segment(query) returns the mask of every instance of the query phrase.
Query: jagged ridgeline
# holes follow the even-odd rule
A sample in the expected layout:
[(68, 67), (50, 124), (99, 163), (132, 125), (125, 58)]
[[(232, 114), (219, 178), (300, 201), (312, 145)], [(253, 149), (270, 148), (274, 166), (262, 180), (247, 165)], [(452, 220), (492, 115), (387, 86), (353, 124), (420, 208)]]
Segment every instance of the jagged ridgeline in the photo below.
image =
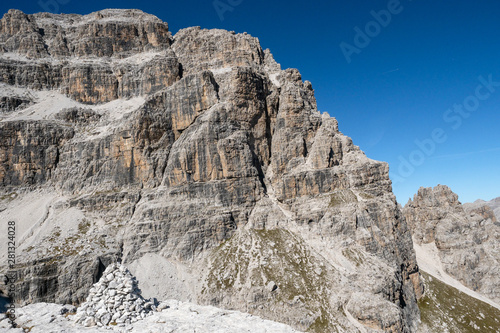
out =
[(462, 205), (458, 199), (458, 195), (446, 186), (440, 185), (433, 188), (420, 188), (417, 194), (408, 202), (403, 211), (413, 235), (416, 246), (430, 251), (422, 256), (430, 259), (434, 253), (435, 258), (447, 273), (459, 281), (463, 285), (487, 297), (494, 302), (500, 305), (500, 224), (497, 220), (493, 210), (488, 205), (472, 204)]
[[(287, 324), (304, 331), (325, 332), (360, 331), (415, 332), (420, 317), (416, 299), (422, 292), (411, 236), (391, 189), (387, 164), (369, 159), (339, 130), (336, 119), (318, 111), (311, 82), (303, 81), (297, 69), (282, 70), (269, 51), (262, 49), (257, 38), (228, 31), (188, 28), (171, 35), (166, 22), (137, 10), (105, 10), (84, 16), (42, 13), (30, 15), (12, 9), (0, 20), (0, 149), (1, 221), (16, 221), (18, 236), (17, 271), (14, 299), (19, 305), (41, 301), (80, 304), (108, 265), (120, 259), (139, 279), (145, 297), (173, 298), (244, 311)], [(5, 263), (6, 251), (2, 246), (0, 262)]]

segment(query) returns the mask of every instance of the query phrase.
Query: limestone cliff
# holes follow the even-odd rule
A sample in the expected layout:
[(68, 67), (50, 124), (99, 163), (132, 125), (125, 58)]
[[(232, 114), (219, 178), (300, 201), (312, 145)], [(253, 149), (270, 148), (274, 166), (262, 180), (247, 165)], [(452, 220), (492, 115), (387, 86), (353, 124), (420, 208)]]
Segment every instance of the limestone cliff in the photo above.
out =
[[(316, 332), (355, 331), (415, 332), (419, 318), (416, 295), (421, 295), (422, 288), (409, 229), (392, 193), (387, 164), (371, 160), (340, 131), (336, 119), (318, 111), (311, 82), (303, 81), (297, 69), (282, 70), (268, 50), (262, 50), (258, 40), (250, 35), (196, 27), (180, 30), (174, 37), (169, 33), (167, 24), (155, 17), (136, 10), (106, 10), (86, 15), (25, 14), (13, 9), (0, 20), (0, 86), (11, 99), (0, 115), (0, 147), (1, 221), (15, 220), (19, 227), (19, 244), (15, 301), (21, 303), (42, 301), (80, 303), (108, 264), (121, 259), (144, 282), (142, 292), (250, 312), (297, 328)], [(26, 103), (17, 102), (24, 96), (30, 97)]]
[(498, 303), (500, 302), (500, 282), (498, 278), (500, 271), (500, 227), (491, 208), (487, 205), (480, 207), (463, 206), (459, 201), (457, 195), (446, 186), (439, 185), (433, 188), (420, 188), (414, 198), (408, 202), (403, 211), (413, 234), (414, 240), (419, 245), (431, 244), (436, 246), (440, 262), (446, 272), (467, 287), (481, 294)]
[(476, 211), (483, 214), (485, 218), (491, 218), (493, 221), (493, 216), (491, 216), (491, 211), (493, 211), (494, 217), (500, 225), (500, 196), (489, 201), (485, 201), (480, 199), (477, 200), (472, 203), (465, 203), (464, 208), (469, 211), (475, 210)]

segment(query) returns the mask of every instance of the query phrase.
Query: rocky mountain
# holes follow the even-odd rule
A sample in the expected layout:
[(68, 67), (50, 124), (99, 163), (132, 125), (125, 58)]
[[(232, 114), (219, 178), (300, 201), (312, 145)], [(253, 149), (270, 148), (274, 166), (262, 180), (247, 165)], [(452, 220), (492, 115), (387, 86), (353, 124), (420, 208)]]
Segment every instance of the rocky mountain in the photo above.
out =
[(297, 331), (286, 325), (266, 320), (253, 316), (235, 311), (229, 311), (172, 300), (158, 302), (156, 299), (145, 300), (137, 286), (137, 280), (124, 265), (112, 264), (107, 266), (99, 281), (93, 285), (85, 302), (77, 308), (72, 305), (64, 305), (48, 303), (35, 303), (16, 309), (16, 327), (11, 326), (5, 314), (0, 314), (0, 331), (9, 333), (40, 332), (108, 332), (113, 329), (122, 332), (208, 332), (248, 332), (273, 333), (282, 332), (292, 333)]
[(464, 208), (468, 210), (484, 210), (489, 212), (489, 210), (484, 206), (488, 206), (493, 212), (498, 223), (499, 221), (500, 223), (500, 197), (487, 201), (486, 201), (479, 199), (477, 200), (472, 203), (466, 203), (464, 204)]
[[(318, 111), (311, 82), (303, 81), (297, 69), (282, 70), (269, 51), (262, 49), (257, 38), (228, 31), (186, 28), (171, 36), (166, 22), (137, 10), (105, 10), (87, 15), (26, 14), (12, 9), (0, 20), (0, 193), (0, 220), (5, 230), (1, 234), (0, 263), (6, 263), (6, 221), (16, 222), (17, 239), (15, 292), (10, 295), (19, 306), (43, 301), (79, 305), (110, 264), (120, 261), (137, 277), (144, 297), (171, 298), (246, 312), (310, 332), (415, 332), (419, 322), (417, 299), (423, 291), (409, 228), (391, 190), (387, 163), (371, 160), (340, 131), (336, 119)], [(494, 284), (475, 278), (483, 289), (492, 293)]]
[(417, 194), (404, 207), (403, 212), (412, 232), (419, 261), (419, 265), (425, 270), (425, 261), (433, 261), (438, 270), (443, 270), (437, 274), (444, 276), (448, 274), (462, 285), (486, 297), (495, 303), (497, 307), (500, 302), (500, 250), (500, 226), (491, 208), (487, 205), (480, 206), (462, 205), (459, 201), (457, 195), (446, 186), (440, 185), (433, 188), (420, 188)]

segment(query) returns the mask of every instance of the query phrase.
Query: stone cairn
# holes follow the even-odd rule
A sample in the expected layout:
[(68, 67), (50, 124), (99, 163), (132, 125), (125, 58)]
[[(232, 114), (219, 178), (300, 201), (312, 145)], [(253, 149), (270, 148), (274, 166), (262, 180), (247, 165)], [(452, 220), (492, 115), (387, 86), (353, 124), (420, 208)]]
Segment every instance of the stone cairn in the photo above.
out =
[(121, 326), (135, 322), (142, 319), (156, 311), (156, 300), (145, 300), (141, 295), (135, 278), (126, 267), (120, 264), (112, 264), (107, 267), (99, 281), (90, 289), (89, 294), (86, 300), (77, 310), (75, 321), (87, 327), (94, 326), (118, 325)]

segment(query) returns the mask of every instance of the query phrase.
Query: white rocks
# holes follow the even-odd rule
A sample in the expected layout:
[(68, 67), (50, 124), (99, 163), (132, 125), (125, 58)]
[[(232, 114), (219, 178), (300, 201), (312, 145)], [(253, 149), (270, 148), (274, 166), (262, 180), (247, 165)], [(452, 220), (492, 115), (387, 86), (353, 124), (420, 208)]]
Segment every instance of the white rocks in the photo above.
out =
[(266, 286), (267, 290), (271, 292), (276, 290), (278, 287), (274, 281), (270, 281)]
[(100, 322), (104, 325), (108, 325), (111, 320), (111, 314), (108, 312), (106, 313), (100, 318)]
[[(108, 289), (117, 289), (118, 287), (118, 283), (115, 281), (110, 281), (109, 286), (108, 284)], [(128, 292), (128, 290), (124, 290), (127, 292)]]
[(83, 326), (87, 327), (94, 326), (96, 324), (94, 318), (92, 317), (86, 317), (83, 321), (83, 323), (82, 321)]
[(161, 311), (169, 308), (170, 307), (168, 303), (164, 302), (162, 302), (158, 305), (157, 310), (158, 311), (160, 311), (161, 313)]
[(140, 291), (137, 286), (137, 282), (127, 268), (119, 264), (112, 264), (106, 268), (101, 279), (90, 289), (87, 301), (80, 306), (77, 311), (76, 322), (86, 327), (122, 324), (129, 324), (145, 318), (150, 315), (156, 308), (154, 300), (146, 300), (140, 295)]
[[(116, 312), (110, 322), (116, 321), (117, 325), (105, 325), (101, 322), (97, 323), (93, 317), (86, 317), (83, 325), (75, 322), (77, 317), (85, 314), (81, 313), (74, 315), (60, 314), (64, 306), (57, 304), (37, 303), (16, 309), (17, 322), (20, 327), (29, 327), (31, 333), (41, 333), (54, 332), (77, 333), (84, 332), (88, 333), (123, 332), (137, 333), (152, 332), (184, 333), (188, 332), (205, 333), (211, 333), (215, 332), (222, 333), (246, 332), (259, 333), (299, 333), (287, 325), (270, 321), (245, 313), (220, 309), (208, 306), (204, 306), (172, 300), (161, 301), (157, 308), (168, 309), (161, 312), (154, 312), (141, 320), (127, 320), (130, 324), (124, 328), (125, 322), (115, 318)], [(23, 333), (22, 328), (10, 328), (4, 314), (0, 314), (0, 332), (11, 333)]]

